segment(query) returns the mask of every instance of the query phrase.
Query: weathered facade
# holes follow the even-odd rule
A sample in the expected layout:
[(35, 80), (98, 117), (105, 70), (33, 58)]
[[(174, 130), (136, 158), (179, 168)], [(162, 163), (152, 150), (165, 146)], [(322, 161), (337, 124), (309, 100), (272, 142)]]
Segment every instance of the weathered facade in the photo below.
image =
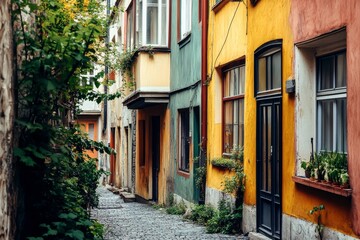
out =
[[(314, 138), (314, 148), (318, 151), (322, 150), (343, 152), (347, 152), (348, 168), (350, 185), (352, 192), (350, 196), (347, 191), (337, 192), (334, 188), (327, 186), (325, 191), (317, 189), (316, 183), (313, 187), (306, 187), (302, 184), (289, 181), (286, 185), (289, 193), (284, 208), (286, 215), (283, 222), (303, 230), (302, 236), (311, 236), (310, 225), (307, 221), (299, 221), (295, 218), (304, 219), (308, 221), (314, 221), (313, 217), (306, 214), (307, 210), (311, 209), (316, 205), (323, 204), (325, 208), (325, 215), (321, 222), (325, 226), (324, 239), (331, 239), (345, 238), (344, 234), (359, 237), (360, 233), (359, 178), (358, 174), (360, 166), (357, 159), (357, 149), (359, 149), (359, 136), (360, 129), (358, 123), (360, 118), (359, 105), (360, 99), (357, 92), (360, 88), (358, 80), (360, 75), (359, 68), (359, 55), (360, 51), (357, 39), (360, 33), (360, 25), (358, 18), (360, 11), (360, 5), (358, 1), (320, 1), (315, 2), (309, 1), (291, 1), (289, 21), (294, 41), (292, 48), (294, 55), (294, 77), (296, 81), (295, 139), (296, 145), (296, 156), (291, 162), (289, 170), (293, 170), (296, 176), (304, 175), (300, 166), (301, 160), (308, 159), (311, 151), (309, 138)], [(337, 74), (332, 76), (340, 83), (342, 78), (344, 83), (338, 84), (325, 92), (321, 92), (318, 86), (320, 79), (319, 70), (328, 72), (333, 71)], [(327, 130), (325, 136), (319, 133), (320, 129), (324, 129), (323, 124), (319, 119), (322, 114), (326, 117), (326, 124), (333, 124), (333, 116), (337, 115), (335, 130)], [(323, 105), (328, 103), (332, 104), (331, 111), (334, 115), (327, 111)], [(337, 61), (335, 65), (326, 61), (331, 59)], [(286, 236), (292, 236), (289, 232)], [(330, 91), (340, 91), (335, 93)]]
[(170, 107), (171, 115), (170, 138), (171, 138), (170, 145), (171, 153), (170, 158), (172, 162), (174, 174), (174, 193), (177, 198), (196, 203), (200, 202), (200, 192), (199, 188), (195, 183), (196, 170), (200, 165), (200, 126), (201, 82), (201, 19), (199, 13), (200, 5), (200, 1), (174, 1), (172, 5), (171, 14), (172, 18), (171, 33), (171, 80)]
[(16, 183), (14, 178), (15, 170), (15, 166), (12, 155), (14, 150), (12, 149), (14, 136), (13, 129), (14, 118), (13, 71), (13, 52), (11, 10), (11, 0), (0, 1), (0, 84), (0, 160), (1, 158), (0, 167), (0, 239), (15, 239), (16, 223), (17, 193), (17, 189), (14, 187)]
[(146, 1), (137, 1), (126, 1), (124, 6), (125, 12), (124, 22), (126, 22), (125, 33), (125, 49), (136, 51), (136, 58), (132, 64), (133, 80), (130, 76), (126, 81), (132, 81), (134, 86), (125, 98), (123, 103), (126, 108), (134, 110), (136, 114), (136, 130), (134, 151), (135, 181), (135, 194), (138, 200), (152, 201), (161, 203), (165, 203), (166, 197), (170, 190), (171, 184), (169, 157), (170, 150), (169, 145), (169, 121), (170, 123), (168, 104), (169, 100), (170, 70), (169, 31), (169, 15), (170, 1), (160, 1), (156, 2)]
[[(246, 188), (244, 196), (243, 225), (243, 232), (258, 232), (273, 239), (296, 239), (301, 238), (312, 239), (317, 237), (317, 216), (308, 213), (316, 206), (325, 206), (321, 213), (321, 222), (324, 226), (323, 239), (351, 239), (359, 234), (358, 222), (359, 210), (357, 195), (358, 187), (356, 182), (358, 169), (355, 157), (359, 129), (355, 124), (359, 118), (357, 108), (358, 98), (355, 92), (359, 87), (356, 82), (359, 48), (355, 40), (360, 28), (355, 18), (359, 13), (359, 4), (355, 1), (346, 2), (340, 1), (263, 1), (238, 2), (226, 1), (215, 1), (210, 4), (208, 42), (208, 74), (211, 78), (208, 90), (208, 162), (217, 157), (228, 157), (227, 145), (237, 143), (244, 148), (244, 166), (246, 177)], [(314, 151), (335, 151), (347, 153), (351, 190), (339, 190), (335, 187), (304, 181), (304, 171), (300, 168), (301, 161), (310, 159), (311, 147), (311, 139), (314, 139)], [(206, 202), (214, 205), (223, 197), (221, 184), (226, 176), (232, 173), (208, 164)], [(320, 62), (328, 65), (322, 71), (332, 71), (338, 75), (331, 75), (342, 85), (329, 94), (317, 91)], [(319, 106), (332, 101), (332, 111), (324, 124), (319, 119), (319, 114), (330, 114)], [(333, 138), (330, 149), (322, 147), (330, 140), (322, 140), (324, 135)], [(234, 79), (231, 83), (239, 82), (228, 91), (228, 77)], [(329, 58), (335, 61), (334, 66), (326, 62)], [(333, 130), (325, 128), (329, 123), (333, 124)], [(332, 9), (339, 9), (335, 14)], [(217, 138), (221, 141), (210, 141)], [(229, 111), (233, 117), (228, 116)]]
[[(223, 199), (223, 182), (225, 177), (229, 177), (233, 174), (229, 170), (213, 166), (210, 162), (215, 158), (230, 156), (233, 147), (242, 147), (244, 144), (244, 128), (248, 127), (244, 123), (244, 101), (247, 101), (248, 94), (245, 90), (249, 84), (245, 75), (245, 66), (247, 66), (246, 52), (247, 34), (246, 6), (241, 2), (219, 1), (210, 1), (210, 5), (208, 39), (208, 76), (210, 76), (210, 81), (208, 87), (208, 106), (207, 110), (208, 120), (208, 142), (207, 146), (208, 154), (208, 167), (206, 191), (206, 202), (217, 207), (219, 200)], [(229, 90), (229, 80), (238, 87), (243, 86), (227, 96), (224, 92)]]
[[(136, 147), (136, 110), (128, 109), (123, 103), (124, 99), (131, 93), (130, 89), (126, 87), (126, 79), (124, 79), (121, 72), (109, 69), (108, 72), (108, 79), (115, 82), (108, 88), (110, 94), (121, 92), (121, 97), (110, 101), (108, 105), (109, 135), (109, 144), (116, 152), (116, 154), (111, 156), (109, 160), (110, 173), (109, 182), (110, 184), (123, 189), (132, 194), (135, 192), (135, 169)], [(120, 53), (123, 53), (126, 41), (126, 12), (115, 10), (118, 9), (122, 9), (129, 5), (130, 1), (111, 1), (109, 13), (111, 17), (111, 24), (109, 28), (109, 41), (116, 46)]]

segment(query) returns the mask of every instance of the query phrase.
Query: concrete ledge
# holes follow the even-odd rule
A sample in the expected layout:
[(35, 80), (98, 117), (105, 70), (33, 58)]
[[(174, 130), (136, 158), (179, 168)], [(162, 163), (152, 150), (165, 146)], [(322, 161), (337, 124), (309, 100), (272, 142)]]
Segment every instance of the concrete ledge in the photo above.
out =
[(249, 238), (249, 240), (271, 240), (271, 239), (267, 237), (260, 233), (252, 232), (250, 232), (248, 236)]

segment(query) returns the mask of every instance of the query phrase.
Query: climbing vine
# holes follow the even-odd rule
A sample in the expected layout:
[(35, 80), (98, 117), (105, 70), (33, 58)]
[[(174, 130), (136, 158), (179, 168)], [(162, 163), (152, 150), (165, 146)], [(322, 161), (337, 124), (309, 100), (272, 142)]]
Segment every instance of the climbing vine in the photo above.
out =
[[(113, 150), (102, 143), (90, 140), (86, 134), (81, 131), (81, 127), (75, 123), (81, 101), (86, 99), (100, 102), (105, 99), (113, 99), (121, 95), (121, 92), (109, 95), (93, 91), (91, 87), (82, 85), (82, 75), (94, 69), (94, 64), (106, 63), (102, 56), (107, 53), (107, 47), (102, 40), (106, 38), (107, 20), (100, 0), (43, 0), (39, 1), (21, 0), (13, 0), (13, 14), (14, 38), (16, 45), (16, 89), (15, 93), (16, 103), (16, 131), (18, 139), (13, 156), (19, 160), (21, 195), (24, 204), (20, 207), (19, 239), (102, 239), (104, 230), (101, 224), (91, 219), (89, 210), (99, 204), (96, 189), (99, 177), (105, 172), (97, 169), (97, 160), (86, 154), (86, 150), (98, 151), (102, 153), (113, 154)], [(94, 76), (94, 83), (98, 88), (102, 83), (109, 84), (103, 71)]]

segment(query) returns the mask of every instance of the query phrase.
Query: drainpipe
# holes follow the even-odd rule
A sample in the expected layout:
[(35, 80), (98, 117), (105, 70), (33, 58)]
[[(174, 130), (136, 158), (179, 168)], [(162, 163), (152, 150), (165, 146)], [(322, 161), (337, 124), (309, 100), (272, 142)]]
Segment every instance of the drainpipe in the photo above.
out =
[(208, 37), (207, 39), (208, 21), (208, 0), (201, 0), (201, 20), (202, 24), (201, 35), (202, 39), (201, 50), (201, 82), (202, 80), (201, 89), (201, 141), (202, 153), (206, 155), (202, 157), (206, 157), (207, 141), (207, 83), (207, 43)]
[[(104, 135), (106, 133), (107, 125), (107, 118), (108, 102), (106, 98), (104, 100), (104, 115), (103, 129), (102, 131)], [(109, 16), (110, 12), (110, 0), (107, 0), (106, 11), (107, 16)], [(109, 43), (109, 36), (110, 32), (109, 29), (109, 25), (107, 28), (106, 43), (107, 46)], [(109, 70), (107, 65), (105, 65), (105, 77), (108, 78)], [(108, 89), (107, 85), (104, 85), (104, 93), (106, 94), (108, 93)]]
[[(208, 36), (207, 38), (208, 22), (208, 0), (201, 0), (201, 26), (202, 24), (201, 33), (201, 149), (200, 166), (206, 167), (207, 151), (207, 83), (208, 85), (207, 76), (207, 45)], [(201, 185), (199, 204), (205, 204), (206, 181)]]

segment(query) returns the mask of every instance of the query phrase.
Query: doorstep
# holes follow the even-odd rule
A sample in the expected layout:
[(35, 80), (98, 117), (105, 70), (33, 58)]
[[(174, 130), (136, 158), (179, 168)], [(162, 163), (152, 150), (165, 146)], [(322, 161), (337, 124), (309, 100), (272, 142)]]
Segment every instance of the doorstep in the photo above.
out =
[(249, 240), (271, 240), (271, 239), (260, 233), (253, 232), (249, 232), (249, 236), (248, 234)]

